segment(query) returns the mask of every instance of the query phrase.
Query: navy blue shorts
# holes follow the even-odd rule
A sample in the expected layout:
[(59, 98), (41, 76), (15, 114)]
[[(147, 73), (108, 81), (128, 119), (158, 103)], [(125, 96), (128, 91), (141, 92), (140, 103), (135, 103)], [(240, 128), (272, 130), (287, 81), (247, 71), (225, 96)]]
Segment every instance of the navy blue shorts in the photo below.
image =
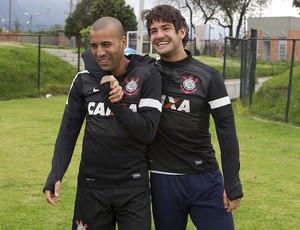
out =
[(222, 176), (219, 170), (215, 170), (202, 174), (176, 175), (168, 175), (153, 173), (151, 173), (152, 208), (155, 226), (155, 230), (185, 230), (189, 214), (193, 223), (197, 228), (199, 230), (234, 230), (233, 215), (224, 208), (223, 199), (224, 186)]
[[(77, 191), (74, 211), (73, 224), (72, 229), (105, 230), (115, 230), (117, 224), (119, 230), (151, 230), (150, 197), (150, 189), (147, 187), (130, 188), (118, 189), (101, 189), (77, 187)], [(84, 228), (78, 228), (78, 226), (86, 227)]]

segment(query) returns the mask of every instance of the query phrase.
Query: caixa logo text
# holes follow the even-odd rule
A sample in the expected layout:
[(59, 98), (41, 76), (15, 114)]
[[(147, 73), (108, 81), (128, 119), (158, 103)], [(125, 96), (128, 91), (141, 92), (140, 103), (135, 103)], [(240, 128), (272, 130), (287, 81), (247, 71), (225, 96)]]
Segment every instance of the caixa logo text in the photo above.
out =
[[(105, 116), (109, 116), (113, 115), (111, 111), (108, 107), (105, 106), (103, 102), (89, 102), (88, 105), (88, 111), (89, 115)], [(123, 106), (125, 106), (132, 110), (133, 112), (137, 112), (137, 105), (135, 104), (129, 104), (123, 103)]]

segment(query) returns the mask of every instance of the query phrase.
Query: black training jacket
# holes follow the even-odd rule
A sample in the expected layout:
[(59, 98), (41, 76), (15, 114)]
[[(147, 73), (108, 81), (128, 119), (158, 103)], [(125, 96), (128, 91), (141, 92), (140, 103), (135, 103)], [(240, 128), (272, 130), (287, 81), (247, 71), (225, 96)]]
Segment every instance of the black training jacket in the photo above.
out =
[[(188, 55), (186, 59), (176, 62), (167, 62), (163, 60), (157, 60), (156, 65), (161, 72), (163, 81), (162, 98), (163, 109), (157, 133), (153, 141), (149, 144), (148, 153), (149, 162), (151, 172), (170, 174), (189, 174), (202, 173), (219, 168), (215, 154), (215, 150), (211, 143), (211, 135), (209, 131), (210, 123), (210, 115), (212, 115), (215, 124), (217, 136), (221, 152), (221, 160), (226, 192), (229, 199), (232, 200), (243, 197), (241, 182), (239, 176), (240, 163), (239, 158), (239, 148), (234, 119), (234, 116), (230, 100), (222, 77), (217, 70), (193, 58), (190, 53), (186, 51)], [(141, 59), (142, 62), (150, 62), (149, 57), (143, 57), (135, 55), (131, 59)]]
[[(130, 59), (154, 65), (160, 70), (162, 78), (162, 101), (163, 109), (157, 133), (153, 141), (148, 145), (147, 152), (150, 170), (152, 172), (177, 175), (178, 174), (192, 174), (203, 173), (219, 168), (214, 149), (211, 142), (211, 135), (209, 131), (211, 114), (214, 121), (221, 154), (221, 159), (225, 188), (228, 198), (232, 200), (243, 197), (242, 187), (239, 176), (240, 165), (239, 156), (239, 146), (236, 131), (232, 106), (222, 77), (216, 69), (201, 62), (193, 58), (188, 50), (186, 51), (189, 57), (177, 62), (168, 62), (161, 60), (157, 60), (148, 56), (132, 55), (127, 56)], [(90, 67), (86, 69), (94, 68), (99, 70), (99, 66)]]
[(70, 163), (74, 148), (84, 120), (86, 120), (82, 147), (82, 153), (78, 177), (78, 186), (101, 188), (122, 188), (131, 187), (148, 186), (148, 163), (146, 157), (146, 144), (150, 142), (154, 137), (156, 133), (161, 113), (161, 77), (159, 71), (153, 66), (138, 62), (130, 61), (126, 73), (120, 76), (116, 77), (123, 89), (124, 93), (123, 100), (119, 103), (113, 104), (108, 99), (110, 89), (109, 83), (99, 84), (102, 76), (107, 75), (104, 71), (100, 71), (89, 50), (82, 55), (86, 66), (89, 71), (79, 72), (73, 81), (69, 94), (55, 146), (51, 172), (48, 177), (44, 189), (53, 191), (55, 182), (62, 179)]

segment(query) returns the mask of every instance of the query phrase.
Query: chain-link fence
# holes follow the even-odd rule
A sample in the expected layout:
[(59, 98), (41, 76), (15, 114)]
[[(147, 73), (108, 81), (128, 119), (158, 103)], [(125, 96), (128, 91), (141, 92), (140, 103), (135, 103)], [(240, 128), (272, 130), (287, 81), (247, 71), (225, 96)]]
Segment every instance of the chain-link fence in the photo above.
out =
[[(239, 97), (245, 107), (249, 107), (252, 112), (269, 119), (280, 120), (300, 124), (300, 40), (280, 39), (238, 39), (226, 37), (224, 47), (222, 51), (224, 55), (224, 60), (223, 75), (225, 80), (234, 79), (239, 82)], [(66, 93), (68, 90), (73, 78), (79, 70), (83, 69), (83, 63), (80, 57), (81, 52), (87, 48), (88, 40), (79, 36), (70, 39), (62, 35), (22, 35), (16, 34), (0, 33), (0, 99), (7, 99), (28, 96), (34, 96), (48, 92), (57, 93)], [(53, 56), (57, 56), (56, 60)]]
[(251, 111), (259, 116), (269, 119), (282, 121), (300, 124), (300, 40), (290, 39), (238, 39), (226, 37), (225, 41), (223, 74), (226, 79), (240, 79), (240, 98), (244, 106), (248, 106)]
[(41, 94), (52, 93), (66, 93), (74, 77), (80, 68), (82, 70), (82, 61), (80, 60), (81, 46), (80, 37), (70, 39), (64, 36), (58, 35), (24, 35), (8, 33), (0, 33), (0, 100), (16, 98), (36, 96)]

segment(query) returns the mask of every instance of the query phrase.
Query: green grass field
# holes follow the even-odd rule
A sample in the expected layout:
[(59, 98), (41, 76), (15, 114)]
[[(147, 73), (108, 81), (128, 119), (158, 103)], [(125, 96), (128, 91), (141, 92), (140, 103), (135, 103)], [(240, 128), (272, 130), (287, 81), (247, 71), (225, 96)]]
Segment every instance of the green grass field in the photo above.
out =
[[(2, 42), (0, 45), (1, 54), (0, 59), (0, 100), (5, 100), (28, 97), (37, 97), (39, 92), (38, 91), (38, 47), (26, 44), (12, 43), (6, 43)], [(41, 49), (40, 66), (40, 94), (44, 95), (45, 93), (60, 94), (67, 93), (71, 82), (77, 72), (77, 68), (65, 61), (42, 50)]]
[[(262, 87), (253, 97), (253, 103), (251, 108), (251, 112), (255, 114), (269, 119), (270, 120), (279, 120), (284, 121), (286, 116), (286, 107), (288, 91), (289, 79), (289, 73), (287, 70), (286, 72), (270, 79), (265, 83)], [(292, 81), (291, 97), (290, 101), (288, 121), (300, 127), (300, 67), (299, 65), (293, 69), (294, 75)]]
[[(0, 201), (0, 229), (18, 230), (47, 229), (63, 230), (70, 229), (70, 225), (72, 216), (81, 146), (82, 134), (79, 138), (72, 162), (63, 180), (60, 196), (61, 202), (54, 207), (46, 203), (41, 192), (50, 169), (54, 143), (57, 135), (65, 102), (67, 96), (56, 96), (48, 98), (42, 98), (22, 99), (6, 101), (0, 101), (1, 112), (0, 117), (0, 152), (1, 162), (0, 173), (1, 177), (0, 184), (0, 190), (2, 194)], [(235, 104), (237, 130), (240, 144), (241, 156), (241, 178), (243, 185), (245, 197), (242, 201), (242, 206), (234, 214), (235, 221), (237, 230), (268, 230), (281, 229), (298, 230), (300, 225), (300, 144), (299, 140), (300, 134), (300, 129), (287, 124), (268, 122), (252, 118), (242, 113), (237, 104)], [(213, 142), (218, 153), (218, 146), (212, 124)], [(187, 230), (195, 230), (190, 222)]]

